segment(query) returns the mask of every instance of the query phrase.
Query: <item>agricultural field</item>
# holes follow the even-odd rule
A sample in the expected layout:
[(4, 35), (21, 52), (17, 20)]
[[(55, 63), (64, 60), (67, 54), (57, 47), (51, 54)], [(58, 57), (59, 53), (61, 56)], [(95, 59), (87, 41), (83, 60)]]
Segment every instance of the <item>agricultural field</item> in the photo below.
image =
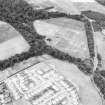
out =
[[(40, 10), (45, 8), (45, 11), (37, 16), (41, 17), (33, 21), (32, 13), (34, 13), (34, 11), (28, 13), (23, 15), (21, 14), (18, 16), (19, 20), (14, 20), (15, 17), (13, 13), (13, 23), (8, 24), (1, 21), (0, 26), (0, 70), (1, 68), (0, 75), (0, 81), (7, 81), (7, 84), (12, 83), (13, 79), (15, 82), (11, 86), (15, 84), (18, 88), (21, 94), (24, 93), (18, 85), (20, 81), (23, 81), (23, 77), (19, 76), (25, 73), (21, 74), (20, 72), (28, 69), (29, 75), (33, 75), (32, 78), (36, 79), (36, 74), (32, 74), (29, 68), (34, 66), (38, 69), (35, 65), (39, 64), (39, 65), (43, 62), (47, 64), (51, 64), (55, 67), (57, 72), (64, 76), (67, 79), (73, 82), (78, 88), (78, 95), (80, 103), (82, 103), (78, 105), (104, 105), (105, 103), (105, 48), (104, 43), (105, 45), (105, 37), (104, 20), (100, 22), (104, 17), (99, 16), (98, 12), (99, 13), (105, 14), (105, 7), (98, 3), (92, 0), (94, 2), (79, 2), (71, 0), (33, 0), (27, 1), (34, 9)], [(21, 99), (20, 97), (19, 101), (17, 97), (16, 101), (14, 98), (12, 103), (5, 104), (4, 99), (0, 105), (32, 105), (31, 101), (26, 101), (26, 99), (20, 95)], [(46, 11), (48, 7), (52, 7), (51, 6), (55, 7), (47, 10), (52, 13), (57, 11), (65, 13), (66, 15), (59, 17), (54, 16), (54, 18), (46, 18), (48, 15)], [(94, 27), (92, 26), (92, 22), (96, 22), (96, 26), (102, 30), (94, 32)], [(41, 77), (38, 76), (39, 80), (41, 79), (44, 83), (44, 85), (39, 87), (43, 90), (45, 84), (46, 87), (47, 82), (44, 82)], [(44, 96), (41, 100), (46, 100), (50, 92)], [(92, 16), (87, 13), (88, 10), (94, 12)], [(46, 75), (53, 81), (50, 82), (55, 83), (55, 79), (51, 79), (50, 75)], [(27, 20), (21, 19), (21, 16), (28, 18)], [(49, 104), (46, 105), (58, 105), (56, 104), (51, 104), (49, 100)], [(81, 11), (85, 11), (82, 14), (83, 18), (81, 15)], [(39, 105), (34, 101), (34, 105)], [(29, 23), (30, 16), (32, 19)], [(43, 72), (39, 71), (40, 75)], [(24, 85), (20, 85), (24, 88), (25, 89)], [(0, 99), (3, 99), (2, 94)], [(41, 18), (45, 16), (46, 19)], [(3, 67), (7, 69), (2, 70)], [(44, 69), (45, 66), (40, 69)], [(14, 78), (9, 80), (8, 78), (13, 78)], [(0, 93), (2, 90), (0, 87)], [(13, 89), (15, 95), (15, 89)], [(97, 16), (94, 15), (96, 12)], [(54, 102), (59, 102), (58, 101), (52, 101)], [(71, 18), (70, 16), (75, 16)], [(29, 77), (26, 77), (26, 81), (27, 79)], [(18, 77), (20, 80), (18, 82)], [(45, 105), (44, 101), (42, 103)], [(66, 105), (65, 103), (61, 105)], [(73, 103), (69, 105), (74, 105)], [(8, 94), (7, 90), (5, 90)], [(40, 105), (42, 105), (40, 101)], [(16, 84), (17, 80), (18, 83)], [(17, 24), (14, 23), (17, 22)], [(33, 86), (33, 84), (30, 85)], [(27, 95), (27, 93), (24, 94)], [(98, 57), (99, 54), (99, 59)], [(26, 83), (27, 85), (27, 80)], [(52, 90), (51, 93), (52, 95)], [(34, 98), (35, 99), (36, 95)]]
[[(61, 50), (62, 51), (64, 51), (68, 53), (73, 56), (77, 57), (81, 57), (82, 59), (87, 58), (88, 58), (89, 55), (88, 50), (87, 42), (84, 29), (84, 25), (80, 22), (78, 22), (68, 19), (60, 18), (62, 19), (53, 19), (48, 21), (42, 22), (44, 21), (37, 21), (33, 24), (36, 26), (36, 30), (42, 35), (46, 35), (47, 36), (46, 41), (48, 44), (53, 46)], [(47, 38), (51, 38), (51, 41), (47, 41)], [(50, 28), (49, 29), (49, 30), (46, 29)], [(82, 53), (81, 51), (82, 49)]]

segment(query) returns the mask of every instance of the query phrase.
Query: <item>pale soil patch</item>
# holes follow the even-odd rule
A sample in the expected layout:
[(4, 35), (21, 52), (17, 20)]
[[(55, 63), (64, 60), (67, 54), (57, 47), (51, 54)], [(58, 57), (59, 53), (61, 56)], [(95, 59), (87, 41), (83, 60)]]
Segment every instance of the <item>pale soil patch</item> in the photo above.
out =
[(105, 38), (104, 34), (103, 34), (99, 32), (95, 32), (94, 37), (95, 35), (95, 42), (97, 50), (97, 51), (102, 57), (102, 68), (105, 69)]
[(102, 105), (102, 102), (100, 97), (98, 93), (92, 84), (90, 78), (86, 76), (81, 72), (79, 71), (77, 67), (71, 64), (57, 60), (53, 59), (46, 61), (56, 65), (56, 67), (57, 71), (64, 75), (66, 77), (74, 82), (79, 88), (79, 92), (80, 98), (82, 102), (83, 105)]
[(53, 25), (47, 23), (43, 21), (35, 21), (34, 24), (34, 26), (37, 32), (42, 35), (46, 35), (48, 37), (53, 36), (59, 31), (59, 27), (55, 25), (51, 24)]

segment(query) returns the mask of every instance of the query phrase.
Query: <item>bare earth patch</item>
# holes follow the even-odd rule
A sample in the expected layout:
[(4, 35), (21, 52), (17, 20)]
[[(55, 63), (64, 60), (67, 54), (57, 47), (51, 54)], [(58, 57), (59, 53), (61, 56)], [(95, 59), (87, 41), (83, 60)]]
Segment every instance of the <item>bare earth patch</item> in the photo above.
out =
[(63, 19), (56, 19), (52, 20), (54, 19), (47, 21), (49, 22), (43, 21), (36, 21), (35, 20), (34, 25), (38, 33), (47, 37), (47, 38), (51, 38), (51, 40), (49, 43), (47, 40), (47, 44), (48, 44), (55, 47), (56, 48), (62, 51), (69, 53), (71, 55), (76, 57), (87, 58), (89, 55), (87, 43), (87, 41), (84, 30), (83, 24), (79, 22), (76, 23), (76, 22), (70, 19), (71, 20), (67, 19), (68, 20), (61, 18)]

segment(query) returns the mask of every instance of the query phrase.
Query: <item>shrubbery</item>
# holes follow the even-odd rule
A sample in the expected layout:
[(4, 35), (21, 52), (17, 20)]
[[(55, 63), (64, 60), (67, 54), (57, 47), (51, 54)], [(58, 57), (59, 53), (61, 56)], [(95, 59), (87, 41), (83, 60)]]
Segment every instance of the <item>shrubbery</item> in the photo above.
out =
[(95, 73), (93, 77), (94, 82), (98, 88), (102, 95), (105, 100), (105, 79), (104, 81), (105, 78), (101, 76), (99, 72), (97, 73)]
[(82, 11), (82, 14), (95, 21), (105, 21), (105, 14), (95, 11), (89, 10), (85, 11)]

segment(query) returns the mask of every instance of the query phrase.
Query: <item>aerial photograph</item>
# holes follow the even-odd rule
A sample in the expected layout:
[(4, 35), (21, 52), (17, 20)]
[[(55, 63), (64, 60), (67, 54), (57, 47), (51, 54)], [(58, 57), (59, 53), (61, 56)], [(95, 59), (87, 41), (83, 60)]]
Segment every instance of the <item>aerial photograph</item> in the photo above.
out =
[(105, 105), (105, 0), (0, 0), (0, 105)]

